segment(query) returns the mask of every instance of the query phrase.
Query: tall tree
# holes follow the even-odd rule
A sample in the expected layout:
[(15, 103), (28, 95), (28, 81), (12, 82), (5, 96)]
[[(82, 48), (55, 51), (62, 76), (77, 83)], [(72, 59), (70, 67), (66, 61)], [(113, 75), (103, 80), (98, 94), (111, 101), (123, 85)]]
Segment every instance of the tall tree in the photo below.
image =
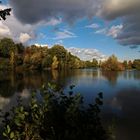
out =
[(94, 57), (92, 61), (92, 66), (94, 67), (98, 67), (98, 62)]
[(13, 52), (16, 48), (15, 49), (15, 44), (12, 39), (6, 38), (4, 38), (0, 40), (0, 55), (3, 57), (9, 57), (10, 55), (11, 49)]
[(123, 65), (119, 62), (118, 61), (117, 57), (114, 55), (110, 56), (107, 60), (108, 61), (105, 61), (102, 65), (102, 69), (105, 70), (109, 70), (113, 71), (120, 70), (124, 70), (124, 69)]

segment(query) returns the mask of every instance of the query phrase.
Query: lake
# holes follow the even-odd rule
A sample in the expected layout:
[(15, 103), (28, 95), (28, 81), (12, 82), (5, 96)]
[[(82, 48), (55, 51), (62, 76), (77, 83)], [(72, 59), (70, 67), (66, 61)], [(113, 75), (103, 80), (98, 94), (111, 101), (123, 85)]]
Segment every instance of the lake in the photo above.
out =
[(140, 127), (140, 71), (132, 70), (118, 72), (102, 71), (98, 69), (79, 69), (77, 70), (62, 71), (60, 72), (56, 71), (52, 71), (36, 72), (38, 71), (20, 73), (4, 72), (0, 72), (0, 109), (5, 110), (3, 111), (9, 110), (11, 106), (16, 104), (16, 100), (18, 95), (22, 96), (25, 102), (27, 101), (30, 95), (30, 91), (35, 89), (38, 90), (44, 84), (49, 82), (56, 83), (58, 86), (63, 88), (66, 93), (69, 89), (69, 85), (75, 85), (74, 93), (81, 93), (84, 97), (85, 103), (87, 104), (93, 102), (95, 98), (99, 92), (103, 92), (104, 98), (104, 104), (102, 108), (102, 116), (103, 122), (105, 126), (115, 125), (114, 131), (114, 135), (116, 135), (116, 140), (140, 140), (140, 131), (139, 133)]

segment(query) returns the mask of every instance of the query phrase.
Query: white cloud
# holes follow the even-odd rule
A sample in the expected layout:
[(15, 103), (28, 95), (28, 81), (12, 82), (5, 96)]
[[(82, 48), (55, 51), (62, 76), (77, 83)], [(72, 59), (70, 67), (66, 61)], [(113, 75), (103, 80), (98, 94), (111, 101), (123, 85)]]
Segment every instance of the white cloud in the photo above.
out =
[(107, 20), (113, 20), (119, 18), (121, 19), (123, 24), (123, 29), (122, 27), (121, 33), (118, 34), (115, 38), (119, 43), (120, 44), (126, 46), (131, 46), (135, 45), (139, 46), (140, 44), (140, 37), (139, 39), (140, 33), (140, 0), (104, 0), (104, 2), (101, 9), (100, 16)]
[(66, 49), (68, 50), (68, 51), (72, 53), (72, 54), (77, 56), (82, 60), (92, 60), (94, 58), (98, 60), (102, 60), (102, 61), (106, 59), (106, 56), (100, 52), (96, 49), (92, 49), (80, 48), (71, 47)]
[(105, 27), (107, 28), (100, 29), (94, 32), (97, 34), (103, 34), (107, 36), (110, 36), (114, 38), (117, 38), (118, 36), (121, 32), (123, 28), (123, 25), (121, 24), (119, 25), (114, 25), (109, 28)]
[(104, 29), (100, 29), (94, 32), (97, 34), (106, 34), (107, 30), (107, 28), (102, 28)]
[(63, 40), (58, 40), (55, 44), (63, 45)]
[[(0, 23), (0, 38), (7, 37), (9, 37), (13, 39), (14, 41), (19, 42), (25, 43), (30, 39), (34, 39), (38, 37), (38, 35), (36, 35), (35, 31), (38, 27), (43, 26), (55, 26), (61, 23), (61, 18), (50, 18), (47, 22), (45, 21), (40, 21), (39, 23), (33, 24), (35, 25), (21, 23), (15, 16), (12, 10), (10, 17), (9, 15), (5, 21), (1, 20)], [(0, 9), (4, 9), (10, 7), (12, 6), (6, 5), (8, 6), (4, 5), (0, 5)]]
[(65, 29), (66, 30), (61, 31), (57, 31), (56, 33), (56, 37), (54, 39), (60, 40), (69, 38), (73, 38), (77, 37), (75, 34)]
[(31, 36), (29, 34), (25, 33), (21, 33), (19, 39), (19, 40), (21, 43), (25, 43), (31, 39)]
[(44, 21), (44, 25), (49, 26), (54, 26), (59, 24), (63, 21), (62, 20), (61, 18), (55, 19), (57, 18), (52, 18), (47, 22)]
[(95, 23), (91, 24), (84, 27), (89, 28), (96, 29), (100, 27), (101, 26)]
[(0, 24), (0, 37), (3, 38), (1, 37), (6, 37), (11, 36), (11, 32), (9, 28), (3, 24), (2, 23), (1, 21)]
[(109, 36), (113, 36), (111, 37), (115, 38), (121, 33), (123, 26), (122, 24), (114, 26), (113, 26), (107, 31), (107, 35)]
[(36, 43), (35, 45), (39, 47), (41, 46), (42, 47), (46, 47), (47, 46), (48, 47), (50, 45), (46, 44), (40, 44)]

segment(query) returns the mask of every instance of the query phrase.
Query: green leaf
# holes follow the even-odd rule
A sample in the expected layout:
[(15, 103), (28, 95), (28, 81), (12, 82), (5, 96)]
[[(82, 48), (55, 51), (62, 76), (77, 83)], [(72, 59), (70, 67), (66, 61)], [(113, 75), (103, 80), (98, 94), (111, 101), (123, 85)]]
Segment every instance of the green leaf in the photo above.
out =
[(21, 113), (22, 112), (23, 112), (24, 109), (22, 105), (20, 108)]
[(11, 130), (9, 125), (7, 125), (7, 131), (9, 134)]
[(11, 132), (10, 134), (10, 138), (13, 139), (14, 137), (14, 132)]
[(7, 135), (4, 131), (3, 134), (3, 136), (7, 137)]
[(23, 120), (25, 119), (25, 115), (23, 114), (19, 114), (20, 119)]
[(15, 119), (15, 123), (17, 126), (21, 126), (20, 120), (19, 119)]

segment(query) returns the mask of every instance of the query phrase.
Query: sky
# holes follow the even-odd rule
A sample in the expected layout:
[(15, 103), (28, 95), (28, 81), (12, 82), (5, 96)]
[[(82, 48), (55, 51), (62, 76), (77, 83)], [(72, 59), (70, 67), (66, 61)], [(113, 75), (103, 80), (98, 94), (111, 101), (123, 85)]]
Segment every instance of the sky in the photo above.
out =
[(0, 5), (0, 10), (11, 6), (12, 10), (11, 16), (8, 16), (5, 21), (0, 20), (0, 38), (7, 37), (12, 38), (16, 42), (22, 42), (25, 46), (33, 44), (51, 47), (56, 44), (62, 45), (69, 51), (73, 54), (79, 57), (83, 60), (91, 60), (95, 58), (99, 60), (103, 60), (113, 54), (117, 56), (119, 60), (132, 60), (140, 58), (140, 0), (42, 0), (38, 1), (34, 0), (2, 0), (2, 3)]

